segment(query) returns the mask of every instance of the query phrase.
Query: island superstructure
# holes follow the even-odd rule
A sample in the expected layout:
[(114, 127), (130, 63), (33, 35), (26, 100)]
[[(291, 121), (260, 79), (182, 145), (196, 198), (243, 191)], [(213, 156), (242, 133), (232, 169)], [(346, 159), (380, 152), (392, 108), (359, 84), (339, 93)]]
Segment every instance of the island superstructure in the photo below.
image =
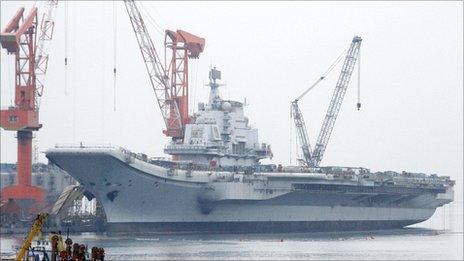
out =
[(201, 166), (207, 166), (211, 165), (220, 168), (241, 167), (239, 168), (256, 166), (262, 158), (271, 157), (272, 153), (269, 145), (258, 142), (258, 130), (250, 127), (249, 120), (244, 114), (243, 108), (244, 104), (238, 101), (222, 100), (219, 91), (219, 85), (216, 81), (221, 78), (220, 71), (213, 68), (210, 72), (210, 93), (208, 103), (198, 103), (198, 112), (192, 117), (193, 123), (185, 125), (185, 136), (183, 140), (174, 140), (165, 148), (165, 152), (173, 156), (180, 161), (191, 162)]

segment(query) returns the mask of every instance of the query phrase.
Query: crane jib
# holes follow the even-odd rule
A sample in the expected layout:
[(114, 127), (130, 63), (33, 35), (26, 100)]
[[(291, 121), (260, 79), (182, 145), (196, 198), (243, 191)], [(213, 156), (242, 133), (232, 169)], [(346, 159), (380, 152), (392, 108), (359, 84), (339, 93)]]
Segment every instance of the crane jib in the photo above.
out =
[[(324, 75), (320, 78), (296, 99), (292, 103), (292, 115), (297, 131), (299, 141), (303, 152), (304, 162), (308, 167), (318, 167), (322, 159), (335, 124), (336, 119), (340, 110), (347, 88), (357, 60), (359, 56), (360, 46), (362, 41), (361, 37), (355, 36), (352, 41), (347, 53), (332, 97), (330, 102), (320, 131), (315, 146), (314, 151), (311, 151), (308, 135), (302, 114), (298, 106), (298, 101), (320, 82), (334, 67), (341, 57), (341, 56), (332, 64)], [(359, 110), (360, 105), (359, 100), (357, 105)]]
[[(200, 54), (204, 49), (205, 39), (181, 30), (174, 31), (166, 30), (164, 43), (165, 49), (165, 66), (161, 63), (152, 40), (149, 34), (139, 9), (133, 0), (124, 0), (125, 6), (143, 58), (147, 72), (159, 106), (166, 128), (162, 133), (174, 139), (183, 139), (185, 126), (190, 120), (188, 113), (188, 60), (198, 58)], [(168, 51), (172, 52), (171, 58), (166, 60), (166, 56)]]

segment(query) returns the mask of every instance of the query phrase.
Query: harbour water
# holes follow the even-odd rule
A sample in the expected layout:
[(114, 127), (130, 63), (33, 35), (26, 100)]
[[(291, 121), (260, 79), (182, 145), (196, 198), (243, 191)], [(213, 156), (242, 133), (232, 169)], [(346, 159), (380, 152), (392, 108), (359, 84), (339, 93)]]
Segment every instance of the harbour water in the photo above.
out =
[[(294, 234), (238, 234), (216, 235), (207, 234), (199, 235), (133, 235), (129, 234), (119, 235), (112, 235), (92, 233), (86, 233), (71, 236), (75, 242), (84, 242), (89, 246), (97, 246), (105, 248), (106, 260), (258, 260), (463, 260), (462, 206), (462, 202), (453, 202), (449, 209), (438, 209), (434, 216), (430, 220), (409, 228), (394, 230), (366, 232), (316, 233)], [(13, 254), (14, 247), (20, 244), (24, 235), (2, 235), (1, 242), (1, 255)]]
[[(238, 235), (180, 235), (136, 236), (129, 235), (119, 236), (109, 236), (102, 234), (89, 233), (71, 236), (76, 242), (85, 242), (90, 246), (102, 246), (105, 250), (107, 260), (165, 260), (169, 259), (202, 260), (319, 260), (446, 260), (462, 260), (462, 234), (450, 231), (445, 232), (433, 230), (413, 228), (390, 231), (357, 233), (305, 234), (276, 234), (258, 235), (254, 234)], [(2, 255), (10, 252), (12, 247), (20, 242), (20, 236), (8, 236), (2, 238)]]
[[(402, 229), (392, 230), (361, 232), (314, 233), (277, 234), (203, 234), (147, 235), (133, 234), (111, 235), (104, 233), (86, 233), (70, 235), (74, 242), (85, 243), (88, 247), (96, 246), (105, 248), (106, 260), (464, 260), (463, 246), (464, 242), (463, 223), (464, 222), (462, 192), (459, 184), (455, 197), (455, 201), (448, 205), (438, 208), (432, 218), (419, 224)], [(0, 256), (11, 256), (15, 253), (14, 248), (20, 245), (25, 235), (0, 235)], [(45, 227), (44, 233), (48, 232)]]

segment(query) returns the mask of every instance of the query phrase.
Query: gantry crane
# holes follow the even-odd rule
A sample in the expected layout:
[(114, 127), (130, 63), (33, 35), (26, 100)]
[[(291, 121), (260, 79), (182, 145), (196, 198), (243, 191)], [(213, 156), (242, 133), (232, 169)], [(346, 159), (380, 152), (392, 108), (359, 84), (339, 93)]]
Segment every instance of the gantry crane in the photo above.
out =
[(148, 75), (164, 120), (167, 129), (162, 132), (167, 136), (179, 140), (183, 139), (185, 126), (190, 120), (188, 113), (188, 58), (199, 58), (200, 53), (204, 51), (205, 39), (181, 30), (174, 31), (166, 30), (165, 39), (165, 56), (171, 49), (171, 59), (165, 59), (165, 64), (163, 65), (158, 55), (140, 12), (134, 0), (124, 0), (125, 5), (147, 70)]
[(43, 93), (44, 83), (48, 62), (48, 47), (53, 35), (54, 28), (53, 11), (57, 4), (57, 0), (50, 0), (45, 3), (45, 11), (39, 26), (38, 21), (38, 9), (34, 6), (26, 17), (24, 13), (25, 7), (20, 8), (0, 34), (0, 43), (7, 53), (15, 55), (15, 105), (0, 111), (0, 126), (6, 130), (17, 131), (18, 146), (17, 153), (18, 158), (17, 169), (17, 184), (3, 189), (1, 193), (2, 198), (13, 199), (19, 201), (23, 214), (27, 214), (28, 208), (33, 202), (40, 203), (44, 201), (44, 194), (41, 188), (31, 186), (32, 164), (32, 144), (33, 132), (38, 130), (43, 126), (39, 122), (39, 114), (40, 98)]
[[(309, 167), (318, 167), (322, 159), (336, 120), (352, 74), (358, 57), (362, 40), (361, 37), (355, 36), (352, 41), (347, 53), (331, 100), (324, 120), (320, 131), (317, 140), (314, 150), (312, 152), (307, 131), (303, 117), (298, 105), (298, 101), (302, 98), (312, 89), (325, 78), (325, 75), (321, 77), (295, 100), (291, 103), (291, 115), (294, 120), (298, 135), (299, 140), (303, 154), (303, 158), (300, 162)], [(359, 110), (360, 103), (357, 104)]]

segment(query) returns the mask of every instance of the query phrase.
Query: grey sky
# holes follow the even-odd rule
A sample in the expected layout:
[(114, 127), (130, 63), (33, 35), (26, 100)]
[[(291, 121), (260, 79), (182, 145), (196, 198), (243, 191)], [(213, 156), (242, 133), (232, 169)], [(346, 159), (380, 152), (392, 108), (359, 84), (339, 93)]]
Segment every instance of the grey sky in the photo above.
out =
[[(364, 166), (375, 170), (405, 170), (449, 175), (461, 180), (463, 165), (463, 31), (462, 2), (159, 2), (142, 2), (144, 8), (161, 28), (182, 29), (206, 38), (206, 48), (199, 61), (191, 61), (191, 103), (207, 100), (207, 74), (211, 64), (221, 69), (227, 86), (221, 89), (223, 96), (242, 101), (245, 96), (249, 104), (245, 110), (252, 124), (259, 129), (260, 141), (271, 143), (275, 155), (274, 162), (288, 163), (291, 154), (295, 163), (295, 130), (290, 134), (289, 102), (316, 80), (349, 44), (355, 34), (362, 36), (362, 111), (356, 111), (356, 77), (353, 77), (322, 164), (333, 165)], [(159, 157), (168, 139), (161, 134), (163, 123), (123, 3), (117, 1), (117, 71), (116, 112), (113, 111), (113, 39), (112, 2), (69, 2), (68, 47), (69, 61), (67, 95), (64, 84), (64, 3), (60, 2), (56, 14), (56, 29), (51, 51), (48, 75), (40, 113), (41, 122), (45, 125), (37, 134), (39, 149), (44, 150), (58, 143), (82, 142), (90, 144), (109, 143)], [(318, 133), (340, 69), (337, 67), (325, 82), (309, 93), (300, 103), (313, 145)], [(8, 106), (13, 92), (14, 58), (1, 51), (1, 106)], [(13, 133), (1, 130), (1, 162), (16, 162), (16, 141)], [(30, 7), (34, 2), (1, 2), (2, 29), (20, 5)], [(146, 17), (154, 42), (161, 43), (164, 39)]]

